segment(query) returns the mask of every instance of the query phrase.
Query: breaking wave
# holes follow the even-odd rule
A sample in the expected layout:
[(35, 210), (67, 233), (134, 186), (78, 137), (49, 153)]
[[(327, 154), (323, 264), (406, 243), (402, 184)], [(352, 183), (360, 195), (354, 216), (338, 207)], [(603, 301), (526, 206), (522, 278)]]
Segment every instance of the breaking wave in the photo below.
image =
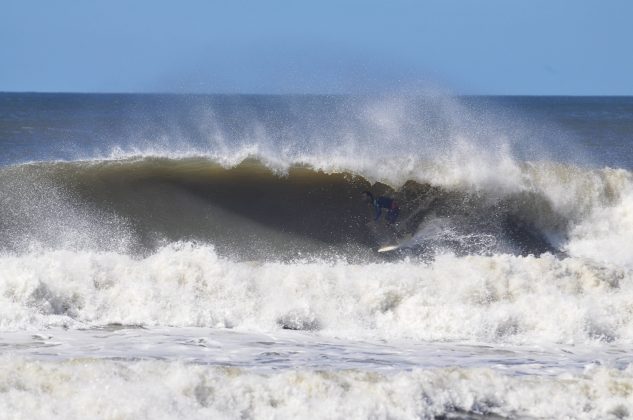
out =
[[(623, 246), (633, 238), (633, 194), (631, 173), (622, 169), (588, 169), (555, 163), (510, 163), (494, 178), (484, 167), (476, 177), (473, 168), (429, 162), (410, 168), (393, 169), (391, 181), (374, 172), (356, 172), (350, 169), (298, 162), (281, 168), (268, 165), (264, 160), (246, 159), (228, 166), (207, 158), (143, 158), (135, 159), (21, 164), (0, 169), (0, 231), (5, 239), (0, 247), (7, 252), (22, 252), (36, 245), (49, 249), (89, 249), (150, 253), (171, 242), (190, 241), (213, 244), (218, 252), (248, 259), (295, 258), (306, 255), (339, 257), (356, 256), (371, 257), (377, 245), (397, 241), (405, 244), (409, 255), (449, 252), (470, 255), (568, 253), (600, 261), (608, 260), (627, 265), (630, 259)], [(370, 223), (370, 210), (360, 199), (360, 192), (369, 189), (394, 198), (400, 203), (401, 215), (395, 229)]]

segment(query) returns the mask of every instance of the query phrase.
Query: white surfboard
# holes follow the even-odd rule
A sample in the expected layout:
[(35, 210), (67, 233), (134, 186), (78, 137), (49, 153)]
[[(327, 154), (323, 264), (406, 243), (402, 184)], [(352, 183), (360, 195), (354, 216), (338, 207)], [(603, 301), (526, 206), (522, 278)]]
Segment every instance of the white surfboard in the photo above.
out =
[(389, 246), (384, 246), (379, 249), (378, 250), (379, 253), (387, 252), (399, 249), (400, 247), (400, 245), (387, 245)]

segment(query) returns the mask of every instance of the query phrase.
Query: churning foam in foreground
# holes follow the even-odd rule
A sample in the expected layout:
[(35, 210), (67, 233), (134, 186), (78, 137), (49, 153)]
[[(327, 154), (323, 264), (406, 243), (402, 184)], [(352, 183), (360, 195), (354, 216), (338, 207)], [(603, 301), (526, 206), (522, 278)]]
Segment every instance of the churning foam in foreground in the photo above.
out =
[(477, 414), (513, 417), (603, 419), (628, 417), (633, 411), (633, 365), (622, 371), (589, 365), (583, 374), (550, 376), (509, 376), (497, 370), (457, 368), (420, 370), (392, 373), (363, 372), (354, 370), (332, 371), (278, 371), (258, 373), (240, 369), (151, 361), (130, 363), (84, 359), (55, 363), (30, 361), (4, 355), (0, 361), (0, 412), (13, 414), (15, 418), (81, 418), (87, 416), (105, 418), (337, 418), (432, 418), (436, 416)]
[(507, 343), (556, 343), (579, 344), (599, 341), (633, 343), (633, 272), (623, 268), (609, 268), (578, 258), (559, 259), (547, 254), (537, 258), (506, 255), (457, 257), (449, 255), (438, 256), (432, 263), (404, 260), (399, 262), (356, 265), (344, 262), (311, 261), (251, 263), (236, 262), (218, 256), (210, 246), (181, 243), (170, 245), (145, 258), (136, 259), (126, 254), (70, 251), (44, 251), (21, 255), (0, 257), (0, 317), (2, 329), (35, 329), (61, 325), (73, 328), (96, 326), (114, 323), (143, 325), (229, 327), (243, 330), (274, 331), (284, 328), (316, 331), (320, 334), (353, 338), (410, 338), (422, 340), (467, 340)]

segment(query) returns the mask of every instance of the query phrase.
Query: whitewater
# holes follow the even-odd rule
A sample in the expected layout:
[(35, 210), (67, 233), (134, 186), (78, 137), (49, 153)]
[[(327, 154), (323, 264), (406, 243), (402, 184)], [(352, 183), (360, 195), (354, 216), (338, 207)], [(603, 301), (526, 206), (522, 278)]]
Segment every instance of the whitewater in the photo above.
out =
[[(625, 418), (633, 415), (633, 157), (633, 101), (629, 98), (568, 98), (273, 96), (3, 94), (0, 104), (0, 417), (7, 418), (358, 418)], [(397, 199), (401, 212), (396, 229), (372, 221), (371, 211), (359, 196), (365, 189)], [(397, 240), (404, 247), (387, 255), (376, 252), (379, 247)]]

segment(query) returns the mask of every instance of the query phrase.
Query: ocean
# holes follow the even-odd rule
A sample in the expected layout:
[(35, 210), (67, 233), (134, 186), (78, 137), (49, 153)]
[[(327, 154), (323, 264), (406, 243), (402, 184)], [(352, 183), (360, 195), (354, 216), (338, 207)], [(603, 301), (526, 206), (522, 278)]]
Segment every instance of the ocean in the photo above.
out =
[[(290, 95), (177, 95), (0, 93), (0, 418), (91, 418), (117, 419), (198, 418), (455, 418), (628, 418), (633, 411), (633, 97), (509, 97)], [(395, 199), (401, 211), (395, 225), (388, 225), (360, 198), (365, 190)], [(379, 247), (395, 244), (396, 250), (379, 254)]]

